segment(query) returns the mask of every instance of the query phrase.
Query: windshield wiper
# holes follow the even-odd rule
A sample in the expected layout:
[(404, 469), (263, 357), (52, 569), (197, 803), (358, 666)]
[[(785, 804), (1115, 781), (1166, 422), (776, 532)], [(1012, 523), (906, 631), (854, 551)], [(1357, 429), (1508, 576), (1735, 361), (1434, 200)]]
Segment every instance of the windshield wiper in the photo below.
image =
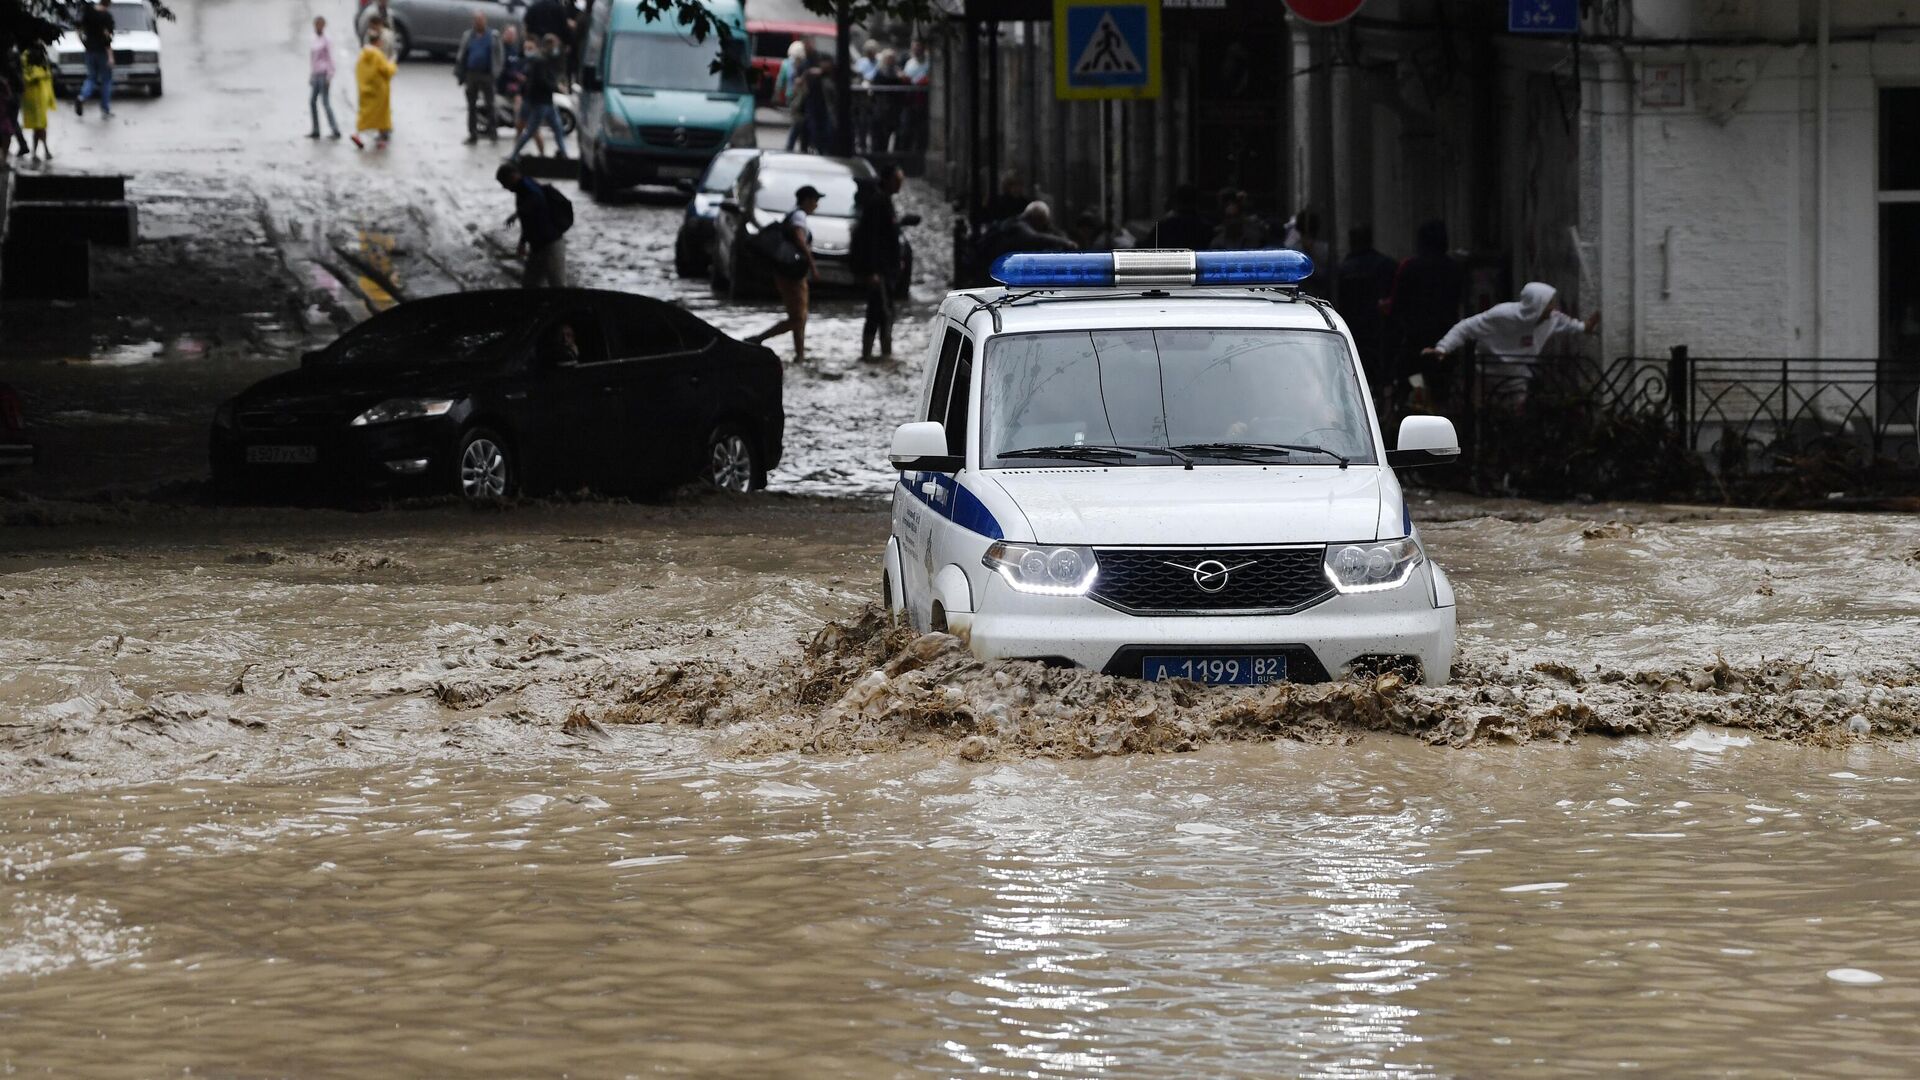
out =
[(998, 457), (1048, 457), (1079, 458), (1089, 460), (1110, 460), (1130, 458), (1151, 454), (1170, 457), (1191, 471), (1193, 460), (1178, 448), (1154, 445), (1100, 444), (1074, 444), (1066, 446), (1028, 448), (1000, 453)]
[(1338, 462), (1340, 468), (1345, 469), (1350, 463), (1348, 458), (1322, 446), (1305, 444), (1222, 442), (1183, 444), (1175, 449), (1198, 453), (1240, 457), (1244, 460), (1249, 453), (1274, 454), (1312, 453), (1328, 456)]

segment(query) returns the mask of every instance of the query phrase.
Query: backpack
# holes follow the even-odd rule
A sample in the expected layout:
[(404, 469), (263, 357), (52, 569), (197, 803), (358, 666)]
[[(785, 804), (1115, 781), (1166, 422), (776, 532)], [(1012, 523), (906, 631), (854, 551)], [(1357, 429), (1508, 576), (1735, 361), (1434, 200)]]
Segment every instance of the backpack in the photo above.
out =
[(571, 227), (574, 222), (574, 211), (571, 201), (550, 184), (541, 183), (540, 187), (547, 202), (558, 232), (564, 235)]

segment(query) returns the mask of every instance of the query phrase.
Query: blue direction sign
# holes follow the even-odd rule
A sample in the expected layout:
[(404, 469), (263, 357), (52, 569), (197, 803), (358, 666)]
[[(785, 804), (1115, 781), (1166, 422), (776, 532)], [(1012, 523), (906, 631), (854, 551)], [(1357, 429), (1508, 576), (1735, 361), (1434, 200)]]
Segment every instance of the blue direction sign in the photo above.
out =
[(1065, 100), (1090, 99), (1138, 99), (1159, 97), (1161, 82), (1160, 0), (1054, 0), (1053, 35), (1056, 97)]
[(1508, 31), (1518, 33), (1557, 34), (1576, 34), (1579, 29), (1579, 0), (1508, 0)]

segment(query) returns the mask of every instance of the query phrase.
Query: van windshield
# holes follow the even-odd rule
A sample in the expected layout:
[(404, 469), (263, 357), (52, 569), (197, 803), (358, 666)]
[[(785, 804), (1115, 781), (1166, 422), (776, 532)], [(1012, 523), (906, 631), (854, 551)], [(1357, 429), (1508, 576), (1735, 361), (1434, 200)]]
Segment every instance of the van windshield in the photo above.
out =
[(718, 37), (710, 36), (703, 43), (672, 33), (621, 32), (613, 35), (606, 82), (612, 86), (708, 92), (745, 93), (745, 40), (735, 34), (736, 70), (724, 73), (712, 71), (712, 66), (719, 56)]
[[(1151, 448), (1172, 447), (1205, 464), (1373, 464), (1375, 457), (1364, 397), (1343, 339), (1334, 334), (1312, 331), (1208, 328), (1012, 334), (992, 338), (986, 351), (983, 381), (982, 446), (988, 467), (1085, 466), (1087, 458), (1068, 449), (1077, 446), (1130, 447), (1135, 453), (1103, 456), (1102, 466), (1163, 466), (1183, 455), (1151, 454)], [(1033, 451), (1060, 448), (1057, 458)]]

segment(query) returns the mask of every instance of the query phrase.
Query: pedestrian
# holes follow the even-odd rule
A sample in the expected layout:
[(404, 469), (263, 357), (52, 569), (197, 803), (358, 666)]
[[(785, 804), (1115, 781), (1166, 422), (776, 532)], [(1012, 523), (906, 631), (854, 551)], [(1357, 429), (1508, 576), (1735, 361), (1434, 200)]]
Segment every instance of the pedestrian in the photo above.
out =
[(1361, 224), (1350, 228), (1348, 253), (1335, 272), (1334, 304), (1353, 336), (1381, 415), (1391, 415), (1388, 406), (1394, 379), (1393, 361), (1382, 309), (1392, 290), (1396, 266), (1395, 262), (1375, 249), (1371, 225)]
[[(364, 22), (361, 40), (363, 47), (371, 43), (381, 49), (388, 59), (397, 63), (400, 58), (399, 40), (401, 36), (397, 30), (391, 30), (391, 20), (384, 15), (377, 13), (368, 17)], [(385, 6), (383, 2), (379, 8), (380, 13), (385, 11)]]
[(1437, 340), (1459, 320), (1466, 284), (1465, 269), (1450, 254), (1446, 225), (1437, 219), (1423, 223), (1416, 232), (1416, 254), (1400, 262), (1385, 312), (1400, 333), (1392, 373), (1393, 391), (1397, 396), (1417, 378), (1431, 405), (1436, 406), (1450, 399), (1451, 369), (1424, 354), (1423, 347)]
[(930, 81), (930, 61), (925, 40), (915, 39), (911, 42), (909, 57), (903, 66), (903, 74), (911, 85), (927, 85)]
[(854, 75), (863, 82), (870, 82), (877, 69), (881, 45), (876, 40), (868, 39), (861, 46), (860, 54), (853, 62), (852, 70)]
[(7, 99), (6, 116), (0, 119), (0, 128), (11, 124), (12, 137), (17, 146), (16, 153), (21, 156), (29, 155), (29, 146), (25, 137), (21, 114), (26, 88), (24, 71), (25, 57), (16, 49), (10, 47), (0, 52), (0, 81), (5, 82), (4, 93)]
[(520, 132), (509, 154), (509, 161), (517, 161), (524, 146), (537, 132), (539, 124), (544, 120), (549, 124), (555, 139), (557, 157), (564, 160), (568, 157), (559, 115), (554, 103), (564, 59), (561, 43), (556, 36), (550, 34), (541, 40), (541, 48), (528, 62), (527, 87), (525, 93), (528, 114), (525, 129)]
[(878, 154), (888, 153), (894, 150), (894, 137), (900, 126), (899, 114), (904, 90), (909, 85), (900, 70), (896, 50), (884, 49), (880, 54), (873, 74), (869, 81), (869, 110), (868, 115), (870, 152)]
[(1244, 191), (1225, 189), (1218, 194), (1219, 224), (1214, 231), (1210, 246), (1216, 250), (1246, 250), (1263, 248), (1267, 240), (1267, 228), (1265, 222), (1247, 210), (1248, 196)]
[[(502, 65), (497, 81), (497, 90), (513, 122), (516, 138), (526, 127), (525, 92), (528, 74), (528, 55), (520, 39), (518, 27), (509, 24), (501, 33)], [(538, 156), (545, 156), (544, 138), (536, 131), (534, 139)]]
[[(528, 44), (536, 47), (543, 46), (550, 35), (559, 42), (574, 41), (576, 26), (574, 17), (562, 0), (535, 0), (528, 6), (523, 19)], [(564, 49), (558, 57), (560, 71), (564, 71)]]
[(497, 142), (495, 85), (504, 65), (504, 49), (500, 36), (489, 29), (485, 13), (477, 11), (472, 15), (472, 27), (464, 33), (455, 53), (455, 77), (464, 87), (467, 110), (467, 145), (475, 144), (483, 130), (489, 141)]
[(318, 16), (313, 20), (314, 36), (310, 44), (310, 96), (309, 101), (311, 128), (308, 137), (314, 139), (320, 138), (320, 109), (324, 105), (328, 123), (332, 131), (332, 138), (338, 139), (342, 136), (331, 106), (330, 94), (331, 82), (335, 73), (335, 64), (331, 44), (326, 35), (327, 20)]
[(516, 253), (525, 259), (522, 286), (526, 288), (546, 287), (563, 288), (567, 285), (565, 234), (572, 224), (572, 204), (550, 185), (540, 183), (522, 174), (517, 164), (511, 161), (499, 165), (495, 176), (501, 186), (514, 195), (516, 208), (508, 223), (518, 220), (521, 235)]
[(829, 154), (835, 146), (834, 103), (835, 88), (834, 83), (835, 63), (831, 57), (821, 57), (809, 71), (805, 93), (806, 137), (811, 153)]
[(1001, 174), (998, 192), (987, 201), (981, 212), (981, 220), (984, 225), (993, 226), (1019, 216), (1033, 200), (1032, 194), (1026, 187), (1018, 170), (1008, 169)]
[(84, 116), (84, 103), (88, 97), (97, 95), (103, 116), (112, 117), (111, 102), (113, 79), (112, 42), (115, 26), (108, 0), (102, 0), (97, 4), (82, 11), (80, 28), (86, 74), (80, 91), (75, 100), (76, 113)]
[(1601, 320), (1598, 311), (1583, 321), (1560, 312), (1555, 287), (1541, 282), (1528, 282), (1516, 301), (1503, 302), (1458, 322), (1433, 345), (1423, 350), (1424, 355), (1436, 361), (1474, 345), (1492, 356), (1484, 368), (1483, 401), (1498, 400), (1515, 411), (1524, 406), (1541, 351), (1554, 335), (1570, 332), (1596, 334)]
[(1331, 256), (1330, 244), (1320, 236), (1320, 220), (1318, 212), (1310, 207), (1303, 207), (1284, 226), (1283, 248), (1300, 252), (1307, 255), (1312, 265), (1312, 275), (1298, 284), (1302, 292), (1323, 298), (1327, 296)]
[(375, 29), (369, 35), (356, 64), (356, 82), (359, 99), (355, 131), (351, 138), (357, 148), (365, 148), (360, 132), (377, 131), (377, 146), (384, 147), (390, 142), (392, 127), (390, 96), (391, 82), (397, 71), (397, 65), (384, 49), (384, 32)]
[(0, 77), (0, 171), (4, 171), (8, 158), (13, 153), (14, 144), (19, 133), (19, 95), (13, 81)]
[(789, 45), (787, 60), (783, 63), (778, 84), (776, 88), (789, 113), (790, 127), (785, 147), (788, 152), (807, 152), (813, 148), (807, 138), (808, 123), (805, 102), (811, 83), (813, 57), (810, 47), (801, 39)]
[(896, 139), (896, 148), (906, 152), (914, 152), (924, 149), (929, 111), (929, 94), (927, 89), (931, 81), (931, 68), (926, 43), (916, 38), (911, 44), (909, 57), (902, 67), (902, 75), (914, 90), (906, 95), (901, 114), (901, 127)]
[(1169, 211), (1160, 219), (1155, 228), (1154, 247), (1198, 250), (1208, 248), (1215, 229), (1202, 212), (1203, 197), (1199, 188), (1190, 182), (1177, 185)]
[(997, 224), (983, 237), (978, 262), (979, 271), (983, 274), (990, 271), (993, 263), (1002, 255), (1019, 252), (1037, 252), (1070, 250), (1075, 247), (1074, 241), (1054, 231), (1051, 210), (1046, 202), (1034, 199), (1016, 216)]
[(21, 123), (23, 128), (33, 133), (32, 156), (51, 161), (53, 157), (47, 138), (50, 116), (56, 110), (52, 71), (43, 63), (25, 59), (22, 70), (23, 88), (21, 103)]
[(784, 256), (773, 260), (775, 269), (774, 282), (786, 309), (786, 317), (765, 331), (748, 340), (758, 344), (784, 333), (792, 332), (795, 363), (805, 363), (805, 332), (808, 315), (810, 283), (819, 277), (812, 249), (812, 238), (807, 216), (817, 211), (822, 193), (810, 185), (804, 185), (795, 192), (796, 207), (786, 214), (778, 227), (783, 231), (779, 236), (780, 246), (792, 245), (803, 258), (796, 260)]
[(901, 266), (901, 227), (892, 198), (901, 190), (905, 176), (897, 165), (882, 166), (877, 181), (861, 183), (849, 255), (854, 272), (865, 285), (867, 303), (862, 335), (861, 361), (872, 361), (875, 338), (880, 341), (880, 361), (892, 361), (892, 327)]

